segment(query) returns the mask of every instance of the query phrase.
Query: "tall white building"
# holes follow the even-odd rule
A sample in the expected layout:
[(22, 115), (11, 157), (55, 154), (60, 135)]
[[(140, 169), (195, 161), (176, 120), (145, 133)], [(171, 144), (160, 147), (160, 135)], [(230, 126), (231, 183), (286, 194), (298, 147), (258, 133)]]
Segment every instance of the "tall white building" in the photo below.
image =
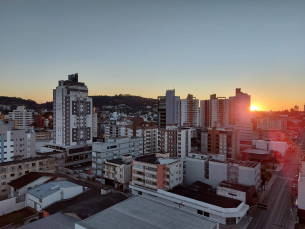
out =
[(53, 143), (55, 144), (71, 146), (72, 145), (78, 145), (92, 143), (92, 126), (93, 128), (92, 119), (92, 115), (93, 109), (92, 102), (92, 98), (88, 97), (88, 88), (84, 83), (78, 82), (78, 73), (71, 75), (69, 75), (68, 80), (63, 80), (59, 81), (59, 85), (53, 91), (53, 126), (54, 134)]
[(200, 125), (199, 116), (199, 100), (192, 96), (194, 95), (189, 94), (186, 99), (183, 99), (182, 98), (180, 107), (181, 111), (181, 119), (180, 117), (181, 122), (181, 126), (186, 126), (197, 127)]
[(17, 109), (12, 112), (9, 112), (9, 119), (17, 121), (17, 129), (26, 129), (30, 127), (33, 121), (32, 114), (32, 112), (28, 112), (25, 110), (25, 106), (18, 106)]

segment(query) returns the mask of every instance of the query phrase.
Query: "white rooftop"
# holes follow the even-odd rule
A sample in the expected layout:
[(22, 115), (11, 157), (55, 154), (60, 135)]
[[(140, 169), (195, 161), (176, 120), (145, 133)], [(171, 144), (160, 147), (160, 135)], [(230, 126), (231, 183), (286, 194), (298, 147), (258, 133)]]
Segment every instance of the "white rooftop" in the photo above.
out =
[(68, 181), (57, 181), (53, 182), (50, 182), (39, 186), (35, 188), (28, 191), (26, 192), (38, 198), (44, 198), (56, 192), (61, 188), (77, 187), (81, 185), (78, 185)]
[(217, 228), (218, 221), (185, 210), (144, 197), (139, 196), (135, 196), (124, 201), (77, 223), (75, 228), (79, 228), (77, 225), (87, 229), (97, 229), (102, 227), (104, 229), (120, 228), (129, 229), (148, 229), (163, 228), (174, 229), (178, 228), (199, 229), (203, 228), (208, 229)]
[(166, 164), (170, 164), (181, 160), (179, 159), (165, 158), (158, 158), (158, 160), (160, 164), (161, 165)]

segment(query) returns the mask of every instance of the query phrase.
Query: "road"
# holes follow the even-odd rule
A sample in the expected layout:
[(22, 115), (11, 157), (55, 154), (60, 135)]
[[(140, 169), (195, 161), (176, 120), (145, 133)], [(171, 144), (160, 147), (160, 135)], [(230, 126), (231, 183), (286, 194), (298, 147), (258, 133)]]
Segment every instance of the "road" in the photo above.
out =
[(285, 163), (282, 168), (280, 172), (272, 172), (275, 177), (274, 183), (268, 193), (263, 200), (263, 204), (267, 205), (267, 210), (256, 208), (251, 212), (251, 216), (254, 216), (248, 228), (251, 229), (291, 229), (295, 227), (294, 223), (296, 218), (293, 211), (291, 211), (292, 206), (293, 202), (292, 195), (292, 182), (295, 178), (298, 173), (298, 169), (300, 158), (302, 154), (302, 149), (305, 149), (305, 134), (303, 134), (300, 141), (301, 145), (297, 145), (296, 151), (290, 157), (290, 161)]

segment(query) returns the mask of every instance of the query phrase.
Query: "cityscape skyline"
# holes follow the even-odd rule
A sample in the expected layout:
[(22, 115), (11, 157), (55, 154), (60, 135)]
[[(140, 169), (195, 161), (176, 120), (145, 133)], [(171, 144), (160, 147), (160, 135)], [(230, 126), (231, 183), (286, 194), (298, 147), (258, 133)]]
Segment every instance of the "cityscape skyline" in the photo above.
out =
[(296, 105), (302, 108), (305, 102), (302, 98), (305, 94), (301, 86), (305, 83), (304, 72), (305, 46), (303, 41), (305, 17), (303, 10), (305, 6), (305, 1), (296, 1), (292, 4), (285, 1), (252, 2), (226, 1), (211, 2), (203, 1), (180, 2), (142, 1), (114, 2), (100, 1), (89, 4), (79, 1), (61, 1), (43, 2), (32, 0), (23, 2), (1, 1), (0, 6), (1, 50), (0, 63), (2, 81), (0, 88), (1, 96), (14, 96), (33, 100), (41, 103), (52, 100), (52, 85), (72, 72), (80, 73), (80, 81), (86, 82), (90, 89), (89, 95), (106, 95), (125, 94), (138, 95), (157, 99), (165, 90), (175, 88), (178, 95), (183, 99), (192, 94), (201, 100), (208, 99), (211, 94), (228, 97), (233, 95), (235, 88), (241, 88), (251, 96), (251, 105), (257, 106), (261, 111), (289, 109)]

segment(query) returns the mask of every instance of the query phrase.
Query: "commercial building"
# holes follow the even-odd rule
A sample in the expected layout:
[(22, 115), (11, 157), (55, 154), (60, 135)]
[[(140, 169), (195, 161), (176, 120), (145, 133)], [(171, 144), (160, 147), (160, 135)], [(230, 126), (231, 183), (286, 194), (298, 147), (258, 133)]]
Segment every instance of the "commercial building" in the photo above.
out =
[(132, 137), (130, 138), (126, 137), (122, 137), (118, 138), (110, 139), (108, 142), (102, 143), (101, 142), (93, 143), (92, 148), (92, 172), (95, 176), (96, 180), (101, 181), (105, 185), (105, 179), (104, 177), (105, 173), (104, 169), (105, 169), (105, 160), (111, 160), (115, 159), (122, 158), (122, 156), (131, 155), (135, 157), (143, 155), (143, 137)]
[(279, 152), (283, 157), (287, 151), (289, 147), (288, 143), (286, 142), (269, 141), (261, 140), (253, 140), (253, 144), (257, 149), (266, 150), (268, 151), (271, 150)]
[(229, 129), (229, 128), (223, 129), (225, 128), (218, 128), (214, 127), (212, 128), (208, 128), (204, 131), (201, 131), (201, 152), (203, 153), (207, 153), (222, 154), (229, 158), (235, 158), (233, 159), (239, 158), (241, 157), (240, 152), (240, 139), (239, 130), (235, 130), (234, 128)]
[(88, 88), (84, 83), (78, 82), (78, 73), (71, 75), (69, 75), (68, 80), (60, 80), (57, 87), (53, 91), (53, 126), (54, 134), (53, 143), (59, 145), (73, 146), (74, 145), (84, 145), (92, 143), (92, 115), (93, 111), (92, 102), (92, 98), (88, 97)]
[(39, 149), (41, 150), (41, 154), (39, 155), (50, 155), (53, 157), (61, 157), (62, 160), (56, 160), (56, 161), (58, 168), (62, 168), (64, 167), (69, 168), (73, 168), (73, 166), (79, 165), (83, 166), (84, 165), (91, 165), (92, 159), (92, 142), (91, 144), (83, 145), (71, 145), (73, 146), (58, 145), (51, 143), (46, 143)]
[(250, 206), (253, 206), (257, 204), (259, 198), (258, 197), (255, 186), (249, 186), (238, 184), (231, 182), (223, 181), (217, 185), (217, 192), (216, 190), (217, 195), (226, 196), (226, 197), (235, 199), (240, 200), (244, 203)]
[(181, 116), (180, 120), (181, 124), (180, 126), (189, 127), (199, 127), (200, 123), (199, 118), (200, 115), (199, 110), (199, 99), (197, 99), (190, 94), (189, 93), (186, 99), (181, 99), (180, 110), (181, 108)]
[[(210, 186), (198, 181), (186, 187), (180, 185), (176, 187), (169, 191), (160, 189), (156, 190), (150, 190), (142, 187), (134, 186), (134, 185), (130, 187), (134, 195), (138, 195), (150, 198), (167, 204), (172, 205), (183, 210), (189, 211), (193, 213), (207, 217), (212, 220), (217, 220), (221, 224), (226, 225), (233, 224), (237, 224), (246, 214), (249, 208), (249, 206), (239, 200), (226, 197), (218, 195), (210, 191)], [(189, 229), (189, 226), (184, 227)]]
[(42, 209), (54, 203), (62, 200), (69, 199), (82, 193), (83, 191), (83, 187), (79, 185), (72, 183), (68, 181), (56, 181), (54, 182), (50, 182), (39, 186), (33, 189), (27, 191), (26, 196), (26, 206), (27, 206), (31, 207), (40, 212), (42, 212)]
[(10, 130), (10, 129), (9, 125), (1, 121), (0, 122), (0, 162), (5, 162), (32, 157), (36, 157), (36, 137), (35, 133), (32, 129), (20, 130)]
[(22, 176), (31, 172), (43, 172), (54, 173), (55, 171), (55, 165), (54, 158), (50, 157), (31, 157), (33, 158), (29, 158), (21, 160), (0, 163), (0, 188), (1, 190), (0, 195), (0, 199), (4, 199), (8, 197), (8, 196), (11, 192), (11, 189), (8, 183), (18, 178), (22, 177)]
[(188, 185), (193, 183), (197, 181), (200, 181), (213, 186), (215, 189), (219, 183), (223, 181), (227, 181), (249, 186), (254, 185), (257, 189), (261, 183), (261, 167), (260, 163), (256, 162), (246, 161), (241, 161), (230, 159), (224, 160), (222, 161), (213, 159), (211, 155), (207, 154), (205, 155), (203, 154), (196, 158), (192, 157), (186, 157), (186, 184)]
[(158, 127), (161, 128), (166, 128), (166, 125), (180, 125), (180, 98), (179, 96), (175, 96), (175, 89), (171, 90), (167, 90), (166, 92), (166, 96), (159, 96), (158, 99)]
[(17, 121), (17, 128), (20, 129), (25, 129), (30, 128), (30, 127), (33, 122), (33, 116), (32, 112), (28, 112), (25, 110), (25, 106), (18, 106), (17, 109), (12, 112), (9, 112), (9, 119), (12, 120)]
[(103, 170), (103, 177), (105, 180), (105, 184), (114, 186), (119, 189), (124, 190), (130, 189), (129, 188), (129, 182), (131, 181), (132, 175), (131, 177), (132, 165), (132, 156), (130, 155), (125, 155), (127, 156), (122, 155), (122, 158), (118, 158), (110, 160), (105, 160), (105, 166)]
[(171, 229), (182, 228), (197, 229), (201, 228), (210, 229), (219, 229), (219, 225), (218, 221), (206, 217), (165, 203), (145, 197), (136, 196), (126, 200), (88, 218), (75, 224), (75, 229), (99, 229), (103, 224), (103, 228), (108, 229), (116, 228), (120, 229), (127, 228), (139, 229), (146, 228), (166, 228)]
[(146, 155), (134, 158), (132, 168), (132, 184), (138, 186), (156, 190), (159, 189), (170, 189), (182, 183), (183, 181), (183, 160), (176, 158), (168, 158), (168, 153), (158, 153), (156, 154)]
[(281, 141), (281, 142), (285, 141), (286, 137), (286, 134), (284, 132), (277, 130), (253, 130), (252, 135), (252, 140), (264, 140), (277, 141)]

